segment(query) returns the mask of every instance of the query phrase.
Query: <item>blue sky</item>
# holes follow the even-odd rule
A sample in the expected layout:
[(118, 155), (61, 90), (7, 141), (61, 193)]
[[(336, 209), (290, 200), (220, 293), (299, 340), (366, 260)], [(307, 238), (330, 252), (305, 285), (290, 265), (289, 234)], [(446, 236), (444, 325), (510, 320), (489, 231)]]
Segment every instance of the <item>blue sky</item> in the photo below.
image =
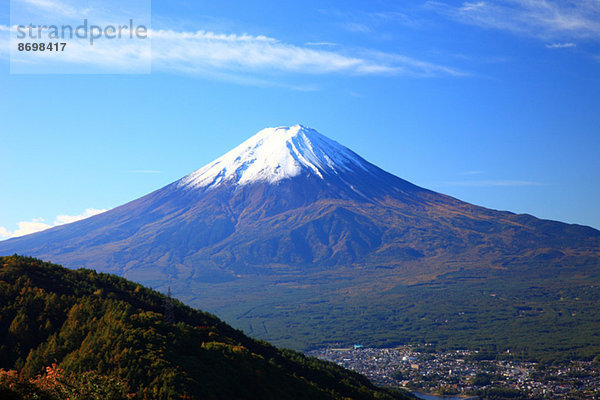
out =
[[(152, 1), (152, 34), (151, 73), (10, 74), (9, 2), (1, 2), (0, 14), (0, 239), (72, 220), (135, 199), (200, 168), (264, 127), (301, 123), (311, 127), (349, 147), (373, 163), (409, 181), (478, 205), (600, 228), (600, 5), (599, 1), (499, 0), (464, 2), (412, 1), (302, 1), (207, 2), (181, 1)], [(115, 44), (114, 51), (84, 58), (72, 53), (62, 61), (92, 71), (99, 64), (126, 68), (138, 58)], [(39, 15), (71, 12), (83, 2), (56, 0), (16, 0), (36, 8)], [(106, 2), (106, 14), (120, 3)]]

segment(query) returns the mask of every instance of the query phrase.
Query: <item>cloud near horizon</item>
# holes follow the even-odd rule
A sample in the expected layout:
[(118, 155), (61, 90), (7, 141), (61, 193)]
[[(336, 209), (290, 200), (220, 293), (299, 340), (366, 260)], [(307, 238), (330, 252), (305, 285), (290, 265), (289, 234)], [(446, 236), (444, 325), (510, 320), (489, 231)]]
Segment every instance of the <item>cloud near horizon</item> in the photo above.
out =
[(89, 208), (79, 215), (70, 215), (62, 214), (57, 216), (52, 224), (45, 223), (43, 218), (36, 218), (30, 221), (22, 221), (17, 223), (18, 228), (11, 232), (7, 228), (0, 226), (0, 240), (23, 236), (41, 231), (54, 227), (78, 221), (107, 211), (106, 209), (99, 209)]

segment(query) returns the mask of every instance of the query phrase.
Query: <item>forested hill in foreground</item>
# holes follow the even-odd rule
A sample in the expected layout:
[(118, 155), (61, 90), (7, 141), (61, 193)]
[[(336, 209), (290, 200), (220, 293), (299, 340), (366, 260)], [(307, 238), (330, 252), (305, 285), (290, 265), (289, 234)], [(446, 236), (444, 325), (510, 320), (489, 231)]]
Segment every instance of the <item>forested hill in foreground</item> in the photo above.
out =
[(73, 271), (32, 258), (12, 256), (0, 258), (0, 369), (0, 399), (42, 398), (99, 399), (308, 399), (403, 399), (408, 395), (375, 387), (364, 377), (332, 364), (291, 351), (278, 349), (264, 342), (256, 341), (235, 330), (212, 315), (195, 310), (175, 300), (169, 303), (164, 295), (119, 277), (83, 269)]

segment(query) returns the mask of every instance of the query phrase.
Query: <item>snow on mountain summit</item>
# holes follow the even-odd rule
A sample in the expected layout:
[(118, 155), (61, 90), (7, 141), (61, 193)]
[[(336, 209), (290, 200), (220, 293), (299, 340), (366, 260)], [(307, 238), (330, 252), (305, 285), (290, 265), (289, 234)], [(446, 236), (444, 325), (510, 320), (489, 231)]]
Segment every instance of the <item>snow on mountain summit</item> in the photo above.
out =
[(322, 178), (327, 173), (336, 173), (346, 170), (366, 169), (366, 162), (356, 154), (347, 148), (317, 132), (316, 130), (299, 125), (288, 127), (265, 128), (232, 150), (205, 166), (181, 179), (179, 183), (180, 187), (203, 188), (212, 188), (225, 183), (230, 183), (241, 185), (263, 181), (273, 183), (305, 173), (310, 173)]

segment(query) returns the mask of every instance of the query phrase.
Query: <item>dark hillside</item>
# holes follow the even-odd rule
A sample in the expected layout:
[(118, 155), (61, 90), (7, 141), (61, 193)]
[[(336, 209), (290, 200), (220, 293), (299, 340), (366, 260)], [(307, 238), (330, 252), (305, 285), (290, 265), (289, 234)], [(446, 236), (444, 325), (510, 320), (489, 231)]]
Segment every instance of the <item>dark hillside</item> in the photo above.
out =
[[(119, 277), (84, 269), (73, 271), (26, 256), (0, 257), (0, 369), (20, 371), (20, 378), (13, 372), (1, 371), (0, 376), (0, 398), (67, 398), (71, 392), (70, 398), (120, 398), (127, 397), (157, 399), (267, 399), (406, 398), (403, 394), (392, 393), (375, 387), (364, 377), (331, 364), (290, 351), (278, 349), (264, 342), (253, 340), (209, 314), (192, 309), (175, 300), (168, 302), (166, 296)], [(175, 322), (167, 321), (165, 310), (170, 308)]]

